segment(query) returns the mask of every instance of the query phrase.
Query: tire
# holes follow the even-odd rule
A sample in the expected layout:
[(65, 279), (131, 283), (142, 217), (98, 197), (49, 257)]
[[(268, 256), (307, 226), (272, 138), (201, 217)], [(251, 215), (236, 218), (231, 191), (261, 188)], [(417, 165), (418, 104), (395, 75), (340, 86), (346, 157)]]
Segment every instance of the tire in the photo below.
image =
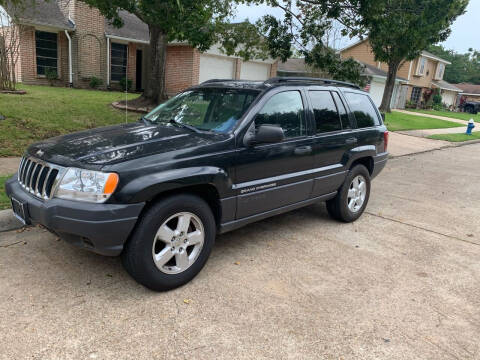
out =
[(468, 106), (465, 108), (465, 112), (472, 114), (476, 114), (478, 112), (476, 111), (474, 106)]
[[(180, 286), (188, 282), (198, 274), (206, 263), (214, 244), (216, 233), (216, 223), (209, 205), (199, 197), (187, 194), (181, 194), (165, 198), (155, 204), (144, 213), (127, 243), (122, 253), (122, 263), (127, 272), (139, 283), (154, 291), (166, 291)], [(203, 231), (203, 240), (201, 235)]]
[[(332, 199), (326, 202), (328, 212), (331, 217), (339, 221), (346, 222), (352, 222), (358, 219), (364, 211), (368, 203), (370, 192), (371, 181), (369, 172), (364, 165), (359, 164), (351, 168), (343, 184), (338, 191), (337, 195)], [(353, 206), (353, 211), (349, 206), (349, 200), (352, 201), (352, 199), (349, 195), (349, 191), (352, 186), (354, 187), (353, 181), (357, 179), (363, 179), (365, 184), (364, 187), (364, 196), (360, 196), (363, 192), (356, 190), (359, 197), (357, 202)], [(363, 200), (360, 205), (361, 197)]]

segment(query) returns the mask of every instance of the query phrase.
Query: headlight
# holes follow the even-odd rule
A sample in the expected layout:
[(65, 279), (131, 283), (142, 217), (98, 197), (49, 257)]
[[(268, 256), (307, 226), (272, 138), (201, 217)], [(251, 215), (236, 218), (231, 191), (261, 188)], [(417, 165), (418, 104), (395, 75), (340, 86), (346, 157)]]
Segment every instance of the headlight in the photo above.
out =
[(109, 173), (73, 168), (68, 168), (66, 172), (63, 176), (55, 192), (55, 197), (66, 199), (98, 203), (103, 203), (112, 195), (115, 190), (119, 180), (117, 173)]

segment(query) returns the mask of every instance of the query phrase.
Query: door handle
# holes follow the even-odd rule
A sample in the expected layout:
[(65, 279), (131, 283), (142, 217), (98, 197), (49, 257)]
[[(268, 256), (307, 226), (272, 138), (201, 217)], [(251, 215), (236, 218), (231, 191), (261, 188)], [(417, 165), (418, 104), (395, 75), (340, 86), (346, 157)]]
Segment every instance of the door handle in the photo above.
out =
[(306, 155), (311, 153), (312, 151), (312, 147), (310, 146), (303, 146), (295, 148), (294, 153), (296, 155)]
[(357, 139), (356, 137), (352, 137), (345, 140), (346, 145), (347, 144), (355, 144), (357, 143)]

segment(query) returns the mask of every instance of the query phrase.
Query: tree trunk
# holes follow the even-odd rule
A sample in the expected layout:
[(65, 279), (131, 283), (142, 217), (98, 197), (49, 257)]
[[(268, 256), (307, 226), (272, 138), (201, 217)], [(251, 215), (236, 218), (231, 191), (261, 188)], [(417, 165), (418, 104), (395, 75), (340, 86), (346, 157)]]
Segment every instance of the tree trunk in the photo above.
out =
[(161, 29), (155, 26), (149, 25), (150, 37), (150, 71), (144, 93), (143, 98), (155, 105), (167, 99), (165, 80), (165, 76), (167, 44), (167, 36)]
[(396, 79), (397, 73), (399, 67), (400, 61), (393, 61), (388, 63), (388, 71), (386, 83), (382, 100), (380, 107), (380, 111), (385, 112), (391, 112), (391, 106), (390, 106)]

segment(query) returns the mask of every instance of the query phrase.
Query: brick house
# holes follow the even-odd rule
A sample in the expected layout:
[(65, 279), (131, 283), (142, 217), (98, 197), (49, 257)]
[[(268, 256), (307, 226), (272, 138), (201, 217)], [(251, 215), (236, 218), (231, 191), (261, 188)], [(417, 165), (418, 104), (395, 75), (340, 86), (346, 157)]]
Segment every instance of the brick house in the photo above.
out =
[[(397, 74), (397, 80), (392, 101), (392, 107), (403, 108), (407, 100), (419, 105), (424, 101), (424, 94), (431, 94), (433, 89), (439, 89), (442, 96), (442, 100), (444, 104), (450, 107), (455, 107), (458, 95), (462, 90), (451, 84), (443, 80), (445, 67), (451, 63), (426, 51), (422, 51), (421, 55), (412, 61), (404, 61), (399, 68)], [(389, 66), (385, 63), (375, 61), (373, 52), (367, 39), (355, 43), (340, 50), (340, 53), (343, 58), (347, 58), (351, 57), (363, 63), (377, 68), (386, 74)], [(383, 93), (385, 81), (372, 82), (370, 89), (376, 92), (377, 96)]]
[[(48, 84), (45, 73), (55, 71), (58, 77), (57, 85), (87, 88), (91, 78), (95, 77), (101, 79), (103, 88), (118, 88), (120, 79), (128, 77), (131, 81), (133, 89), (142, 90), (148, 78), (149, 60), (149, 33), (147, 25), (130, 13), (120, 12), (125, 25), (119, 29), (112, 26), (97, 10), (77, 0), (36, 0), (34, 5), (21, 10), (8, 8), (7, 13), (16, 19), (16, 25), (21, 27), (20, 54), (16, 74), (19, 81), (28, 84)], [(184, 43), (169, 43), (167, 48), (166, 71), (166, 86), (168, 95), (172, 95), (187, 87), (212, 78), (220, 78), (264, 80), (276, 75), (277, 61), (272, 59), (243, 62), (241, 58), (226, 56), (215, 46), (203, 53)]]

